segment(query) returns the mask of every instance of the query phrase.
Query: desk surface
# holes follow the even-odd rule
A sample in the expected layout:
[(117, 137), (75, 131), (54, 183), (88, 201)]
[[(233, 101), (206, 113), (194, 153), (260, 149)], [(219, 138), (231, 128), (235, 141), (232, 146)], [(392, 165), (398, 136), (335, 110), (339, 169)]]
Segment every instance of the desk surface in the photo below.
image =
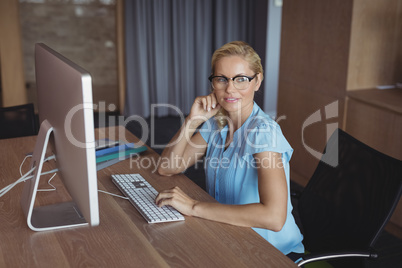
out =
[[(297, 267), (294, 263), (251, 229), (223, 224), (188, 216), (184, 222), (148, 224), (128, 201), (99, 192), (100, 225), (96, 227), (85, 227), (43, 232), (32, 232), (28, 227), (20, 205), (20, 201), (23, 185), (19, 184), (0, 199), (0, 267), (110, 267)], [(129, 159), (104, 169), (98, 172), (98, 189), (121, 194), (111, 181), (110, 175), (117, 173), (141, 173), (158, 191), (178, 185), (187, 193), (198, 200), (214, 202), (216, 201), (184, 175), (178, 175), (168, 178), (151, 173), (159, 156), (150, 149), (140, 156), (150, 163), (149, 168), (139, 170), (134, 162), (130, 164)], [(19, 178), (19, 166), (26, 153), (33, 150), (36, 137), (0, 140), (0, 189)], [(37, 200), (40, 204), (68, 200), (68, 195), (63, 189), (61, 181), (57, 178), (53, 181), (58, 191), (38, 193)], [(97, 137), (105, 137), (104, 133), (113, 135), (118, 130), (111, 128), (97, 131)], [(135, 142), (139, 140), (125, 130), (120, 129), (128, 141)], [(46, 178), (42, 178), (39, 188), (46, 188)], [(29, 168), (29, 160), (23, 167), (24, 172)]]

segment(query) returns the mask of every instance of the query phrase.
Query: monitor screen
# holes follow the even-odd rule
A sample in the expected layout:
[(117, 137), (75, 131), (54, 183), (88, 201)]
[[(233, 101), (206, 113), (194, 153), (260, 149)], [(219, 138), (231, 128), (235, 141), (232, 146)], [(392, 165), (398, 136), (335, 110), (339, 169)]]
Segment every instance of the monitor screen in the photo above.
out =
[[(99, 217), (94, 128), (92, 92), (92, 81), (91, 76), (87, 71), (44, 44), (35, 44), (35, 66), (37, 89), (38, 108), (40, 128), (35, 147), (31, 164), (35, 168), (33, 172), (34, 178), (25, 183), (21, 203), (27, 218), (28, 226), (35, 231), (39, 231), (86, 225), (95, 226), (99, 224)], [(59, 176), (72, 198), (71, 202), (38, 207), (34, 206), (37, 189), (45, 154), (49, 149), (55, 155)]]

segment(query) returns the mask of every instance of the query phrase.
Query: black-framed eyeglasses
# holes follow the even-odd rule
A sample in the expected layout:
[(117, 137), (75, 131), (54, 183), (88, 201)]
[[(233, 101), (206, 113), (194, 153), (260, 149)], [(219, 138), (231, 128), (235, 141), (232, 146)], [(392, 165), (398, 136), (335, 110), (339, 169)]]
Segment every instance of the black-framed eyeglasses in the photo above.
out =
[(223, 90), (227, 88), (229, 81), (229, 79), (233, 81), (233, 84), (236, 89), (240, 90), (244, 90), (248, 88), (251, 81), (256, 77), (258, 73), (257, 72), (254, 76), (250, 77), (251, 76), (240, 75), (230, 78), (223, 76), (214, 76), (212, 75), (208, 78), (211, 83), (212, 88), (216, 90)]

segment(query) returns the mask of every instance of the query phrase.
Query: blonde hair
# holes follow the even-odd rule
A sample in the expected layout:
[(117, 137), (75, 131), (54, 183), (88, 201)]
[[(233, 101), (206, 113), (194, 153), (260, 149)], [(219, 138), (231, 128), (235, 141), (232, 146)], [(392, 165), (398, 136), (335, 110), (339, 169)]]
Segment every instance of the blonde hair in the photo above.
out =
[[(232, 56), (238, 56), (246, 60), (249, 64), (249, 68), (255, 73), (261, 74), (261, 82), (263, 79), (263, 69), (259, 55), (255, 51), (248, 43), (241, 41), (234, 41), (224, 45), (215, 51), (213, 55), (211, 61), (211, 74), (214, 75), (216, 63), (220, 60), (225, 57)], [(227, 112), (222, 107), (219, 112), (214, 116), (217, 122), (220, 129), (221, 129), (227, 125)]]

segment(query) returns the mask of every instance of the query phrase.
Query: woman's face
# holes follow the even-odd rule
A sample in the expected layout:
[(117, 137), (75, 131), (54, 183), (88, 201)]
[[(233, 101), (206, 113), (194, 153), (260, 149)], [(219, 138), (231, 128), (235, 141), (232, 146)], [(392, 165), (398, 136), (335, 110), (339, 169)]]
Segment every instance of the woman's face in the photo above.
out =
[[(249, 84), (248, 88), (241, 90), (236, 89), (233, 84), (233, 81), (229, 79), (229, 81), (226, 89), (214, 90), (217, 100), (219, 103), (229, 114), (234, 112), (241, 113), (246, 113), (251, 112), (253, 105), (254, 93), (258, 90), (261, 83), (261, 74), (258, 74)], [(252, 77), (256, 74), (249, 68), (249, 63), (241, 57), (237, 56), (228, 56), (222, 58), (216, 62), (215, 67), (215, 73), (212, 75), (219, 76), (224, 76), (228, 78), (231, 78), (241, 75)]]

